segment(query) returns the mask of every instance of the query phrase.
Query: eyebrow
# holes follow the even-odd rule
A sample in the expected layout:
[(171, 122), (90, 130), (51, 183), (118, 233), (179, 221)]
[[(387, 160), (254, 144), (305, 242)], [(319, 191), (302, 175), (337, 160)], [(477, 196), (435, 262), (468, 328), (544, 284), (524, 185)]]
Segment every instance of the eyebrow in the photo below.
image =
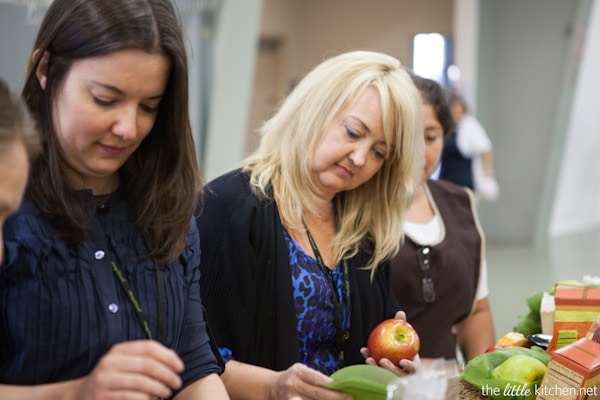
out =
[[(90, 82), (94, 84), (102, 87), (106, 89), (121, 95), (124, 95), (125, 93), (124, 91), (115, 86), (106, 84), (103, 83), (95, 80), (91, 80)], [(162, 94), (155, 95), (147, 98), (147, 99), (152, 100), (158, 100), (162, 98), (164, 94), (160, 93)]]
[(370, 128), (359, 118), (352, 115), (348, 115), (347, 117), (352, 119), (359, 123), (370, 135), (371, 131)]

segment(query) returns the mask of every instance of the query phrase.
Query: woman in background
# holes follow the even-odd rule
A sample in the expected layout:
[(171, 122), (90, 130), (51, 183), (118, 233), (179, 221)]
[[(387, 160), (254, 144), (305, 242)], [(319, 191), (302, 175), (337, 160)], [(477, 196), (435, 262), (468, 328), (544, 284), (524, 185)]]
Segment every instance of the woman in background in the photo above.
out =
[(35, 123), (24, 102), (17, 97), (12, 95), (8, 85), (0, 78), (0, 263), (3, 259), (4, 245), (2, 240), (2, 228), (6, 219), (19, 208), (26, 187), (29, 171), (29, 161), (39, 153), (40, 148), (39, 133), (36, 128)]
[(3, 232), (6, 243), (5, 259), (0, 268), (0, 399), (153, 399), (173, 396), (177, 399), (229, 399), (219, 375), (224, 369), (207, 331), (199, 288), (200, 241), (193, 214), (201, 182), (189, 123), (187, 59), (179, 20), (170, 0), (54, 0), (41, 23), (22, 95), (39, 124), (43, 139), (43, 153), (32, 166), (30, 182), (21, 209), (7, 221)]
[(422, 172), (421, 183), (407, 213), (404, 225), (406, 235), (404, 244), (392, 261), (392, 287), (398, 303), (406, 313), (408, 319), (419, 333), (421, 340), (420, 354), (422, 358), (456, 358), (458, 346), (466, 362), (482, 353), (495, 342), (493, 321), (489, 303), (483, 233), (479, 223), (472, 191), (447, 181), (429, 179), (439, 164), (445, 136), (452, 131), (453, 123), (443, 88), (432, 80), (413, 75), (413, 79), (422, 96), (425, 146), (425, 166)]

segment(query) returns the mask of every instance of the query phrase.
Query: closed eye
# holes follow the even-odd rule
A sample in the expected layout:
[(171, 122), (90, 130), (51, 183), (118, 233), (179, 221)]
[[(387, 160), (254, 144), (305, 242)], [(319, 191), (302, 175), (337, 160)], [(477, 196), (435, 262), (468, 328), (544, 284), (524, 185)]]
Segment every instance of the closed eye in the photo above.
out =
[(353, 139), (356, 139), (360, 137), (360, 134), (351, 129), (347, 127), (346, 128), (346, 132), (349, 137)]
[(143, 111), (150, 114), (154, 114), (158, 112), (158, 104), (157, 106), (141, 105), (140, 108), (142, 108)]
[(93, 96), (93, 99), (96, 104), (103, 107), (107, 107), (112, 105), (116, 102), (113, 100), (106, 100)]
[(376, 147), (374, 149), (373, 147), (373, 152), (377, 158), (381, 159), (385, 159), (387, 156), (387, 150)]

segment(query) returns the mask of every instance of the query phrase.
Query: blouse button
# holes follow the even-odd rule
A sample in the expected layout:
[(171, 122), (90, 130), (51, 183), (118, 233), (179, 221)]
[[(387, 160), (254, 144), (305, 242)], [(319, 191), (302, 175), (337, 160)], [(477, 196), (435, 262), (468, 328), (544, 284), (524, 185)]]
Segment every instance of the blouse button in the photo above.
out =
[(105, 252), (102, 250), (97, 250), (94, 255), (96, 260), (102, 260), (105, 256)]
[(108, 307), (109, 311), (114, 314), (118, 312), (119, 310), (119, 306), (117, 304), (113, 303), (110, 303)]

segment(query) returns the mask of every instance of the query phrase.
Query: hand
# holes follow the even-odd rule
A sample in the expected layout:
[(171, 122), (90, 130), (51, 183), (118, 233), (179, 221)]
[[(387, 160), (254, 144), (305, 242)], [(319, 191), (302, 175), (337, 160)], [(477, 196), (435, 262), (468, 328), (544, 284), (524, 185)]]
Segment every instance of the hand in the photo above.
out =
[(332, 381), (331, 378), (323, 374), (300, 363), (296, 363), (286, 370), (279, 372), (276, 381), (271, 390), (271, 398), (279, 400), (340, 400), (352, 400), (352, 396), (324, 388), (323, 385)]
[[(372, 357), (369, 357), (368, 348), (362, 347), (360, 351), (365, 359), (365, 363), (369, 365), (373, 365), (382, 367), (387, 369), (399, 376), (402, 376), (414, 373), (417, 367), (420, 363), (420, 358), (418, 354), (411, 360), (407, 359), (401, 360), (398, 365), (393, 364), (391, 361), (385, 358), (381, 359), (378, 364)], [(398, 311), (393, 318), (398, 319), (406, 320), (406, 315), (404, 311)]]
[(494, 177), (490, 176), (483, 176), (477, 183), (475, 192), (484, 199), (488, 201), (495, 201), (499, 196), (499, 186), (497, 182)]
[(92, 372), (82, 380), (76, 398), (80, 400), (91, 399), (110, 399), (125, 398), (133, 400), (146, 400), (169, 397), (174, 389), (180, 388), (182, 384), (179, 374), (184, 370), (184, 364), (175, 352), (156, 341), (146, 340), (117, 343), (100, 360)]

